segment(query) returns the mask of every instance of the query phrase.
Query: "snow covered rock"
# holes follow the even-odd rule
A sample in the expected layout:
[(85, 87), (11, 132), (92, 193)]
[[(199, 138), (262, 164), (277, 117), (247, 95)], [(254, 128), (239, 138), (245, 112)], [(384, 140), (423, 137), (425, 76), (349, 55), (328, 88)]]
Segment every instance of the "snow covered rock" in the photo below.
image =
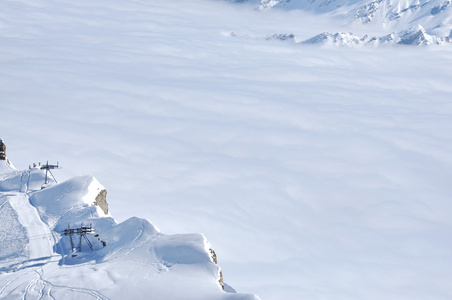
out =
[(357, 10), (354, 17), (352, 21), (354, 22), (369, 23), (373, 20), (376, 14), (380, 9), (380, 7), (382, 4), (384, 0), (376, 0), (366, 4)]
[(274, 40), (289, 41), (294, 41), (295, 39), (295, 35), (293, 34), (274, 34), (266, 38), (268, 40)]
[(446, 43), (450, 43), (450, 37), (438, 37), (427, 34), (426, 30), (422, 26), (418, 25), (408, 30), (403, 31), (399, 33), (400, 40), (397, 44), (412, 45), (432, 45), (436, 44), (437, 45)]
[(6, 146), (3, 141), (4, 140), (0, 139), (0, 160), (6, 160)]
[(332, 34), (330, 33), (324, 32), (305, 41), (302, 43), (309, 44), (325, 44), (341, 46), (350, 45), (357, 45), (362, 43), (368, 36), (362, 37), (357, 36), (350, 33), (346, 33), (340, 32)]
[(3, 140), (3, 139), (0, 138), (0, 162), (4, 162), (5, 163), (0, 163), (0, 174), (2, 173), (2, 169), (9, 170), (13, 170), (15, 169), (11, 162), (8, 159), (6, 155), (6, 146)]
[(444, 11), (450, 6), (451, 2), (452, 1), (448, 0), (444, 2), (443, 3), (436, 6), (431, 9), (431, 14), (434, 15), (438, 14)]
[[(91, 206), (95, 209), (96, 216), (106, 216), (105, 212), (98, 206), (95, 207), (96, 199), (100, 192), (105, 189), (93, 176), (79, 176), (63, 182), (59, 184), (55, 184), (42, 190), (34, 192), (30, 197), (30, 201), (39, 211), (42, 215), (45, 222), (55, 223), (59, 219), (63, 217), (67, 214), (73, 215), (78, 212), (83, 213), (88, 213), (92, 215), (91, 209), (85, 209)], [(77, 216), (81, 219), (85, 218), (85, 216)]]
[(95, 199), (94, 204), (95, 205), (99, 206), (105, 214), (108, 214), (108, 203), (106, 199), (107, 194), (107, 190), (105, 189), (101, 189)]

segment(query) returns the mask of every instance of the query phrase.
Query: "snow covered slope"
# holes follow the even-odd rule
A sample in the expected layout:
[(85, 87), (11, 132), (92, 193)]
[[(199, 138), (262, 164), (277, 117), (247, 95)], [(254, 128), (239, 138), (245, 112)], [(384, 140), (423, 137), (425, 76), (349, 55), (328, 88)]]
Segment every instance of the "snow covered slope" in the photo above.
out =
[(432, 29), (436, 25), (450, 26), (450, 19), (452, 12), (450, 8), (451, 0), (353, 0), (261, 0), (260, 7), (262, 9), (274, 8), (295, 9), (309, 9), (320, 13), (329, 12), (350, 17), (353, 22), (366, 23), (376, 22), (381, 24), (392, 25), (400, 23), (407, 24), (417, 22), (431, 25), (429, 29)]
[[(104, 188), (93, 176), (81, 176), (40, 189), (43, 179), (43, 171), (36, 168), (20, 172), (11, 169), (5, 161), (0, 162), (0, 298), (5, 299), (205, 299), (257, 299), (256, 296), (232, 293), (228, 294), (222, 290), (223, 280), (220, 269), (216, 263), (216, 255), (206, 238), (200, 234), (164, 235), (146, 219), (131, 218), (119, 224), (110, 216), (104, 214), (102, 209), (94, 205), (96, 197)], [(75, 234), (72, 246), (68, 235), (63, 235), (65, 228), (82, 228), (88, 226), (94, 228), (95, 232), (84, 236)]]

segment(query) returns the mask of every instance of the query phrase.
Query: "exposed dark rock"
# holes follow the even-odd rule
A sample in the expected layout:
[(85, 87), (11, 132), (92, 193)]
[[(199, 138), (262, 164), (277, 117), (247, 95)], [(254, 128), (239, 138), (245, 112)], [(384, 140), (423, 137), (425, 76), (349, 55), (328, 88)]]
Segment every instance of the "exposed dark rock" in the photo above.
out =
[(274, 34), (266, 38), (268, 40), (273, 40), (275, 39), (284, 41), (287, 40), (294, 40), (295, 38), (294, 34)]
[(6, 160), (6, 146), (3, 141), (4, 140), (0, 139), (0, 160)]
[(447, 9), (448, 7), (451, 3), (451, 1), (449, 0), (444, 2), (440, 5), (436, 6), (433, 8), (432, 7), (431, 14), (434, 15), (435, 15)]
[[(215, 251), (211, 248), (208, 250), (210, 251), (210, 255), (212, 260), (215, 264), (218, 264), (217, 259), (217, 257)], [(225, 289), (223, 277), (222, 271), (220, 269), (220, 279), (218, 281), (223, 290)]]
[(108, 214), (108, 204), (106, 200), (107, 192), (107, 191), (108, 190), (104, 189), (102, 190), (101, 190), (97, 196), (96, 196), (94, 204), (95, 205), (99, 206), (103, 211), (106, 214)]
[(355, 22), (359, 21), (363, 23), (370, 23), (378, 10), (380, 10), (380, 7), (383, 1), (384, 0), (375, 0), (365, 5), (358, 10), (353, 20)]

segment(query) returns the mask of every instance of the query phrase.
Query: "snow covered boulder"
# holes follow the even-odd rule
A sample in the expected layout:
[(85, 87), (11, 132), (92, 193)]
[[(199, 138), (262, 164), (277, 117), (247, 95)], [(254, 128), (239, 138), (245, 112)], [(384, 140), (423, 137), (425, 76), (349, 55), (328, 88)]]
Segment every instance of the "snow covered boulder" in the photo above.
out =
[[(46, 223), (50, 224), (55, 222), (59, 219), (63, 217), (67, 218), (67, 215), (72, 215), (81, 213), (90, 217), (106, 216), (105, 210), (99, 206), (99, 202), (108, 209), (108, 205), (105, 199), (99, 200), (99, 195), (106, 194), (105, 189), (93, 176), (79, 176), (61, 183), (53, 185), (32, 194), (30, 198), (31, 203), (38, 209)], [(89, 206), (93, 206), (93, 209), (83, 210)]]

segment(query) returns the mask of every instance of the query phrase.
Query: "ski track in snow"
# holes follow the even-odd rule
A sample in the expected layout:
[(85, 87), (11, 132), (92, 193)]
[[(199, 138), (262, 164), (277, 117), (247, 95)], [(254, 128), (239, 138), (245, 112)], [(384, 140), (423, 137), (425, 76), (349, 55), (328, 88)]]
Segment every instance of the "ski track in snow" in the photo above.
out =
[(10, 203), (18, 214), (19, 221), (26, 229), (28, 233), (29, 241), (27, 248), (29, 252), (29, 258), (32, 259), (46, 257), (51, 257), (53, 253), (53, 246), (50, 239), (52, 235), (51, 231), (46, 224), (43, 223), (36, 209), (30, 204), (28, 196), (23, 193), (19, 193), (14, 196), (9, 196)]
[(48, 281), (43, 278), (44, 273), (41, 267), (41, 269), (35, 271), (38, 275), (30, 284), (27, 288), (23, 298), (25, 300), (32, 287), (34, 288), (40, 284), (43, 286), (40, 290), (39, 297), (33, 297), (30, 299), (41, 299), (44, 293), (42, 292), (46, 289), (48, 290), (48, 294), (51, 295), (50, 290), (55, 289), (53, 290), (59, 289), (73, 293), (77, 293), (82, 294), (85, 296), (90, 296), (96, 299), (104, 300), (108, 300), (110, 299), (98, 291), (91, 289), (83, 288), (67, 287), (69, 286), (56, 285)]
[[(28, 196), (25, 192), (28, 190), (30, 173), (27, 171), (21, 172), (20, 190), (24, 192), (15, 193), (13, 192), (8, 193), (7, 200), (1, 204), (0, 208), (9, 202), (17, 213), (17, 217), (20, 223), (25, 227), (29, 241), (26, 247), (28, 251), (28, 259), (13, 264), (8, 267), (10, 270), (19, 271), (21, 275), (14, 278), (6, 282), (2, 282), (2, 287), (0, 293), (1, 298), (8, 298), (8, 287), (16, 281), (19, 281), (19, 286), (22, 285), (21, 281), (26, 274), (38, 273), (26, 286), (21, 299), (25, 300), (36, 299), (54, 299), (51, 293), (52, 289), (58, 289), (73, 293), (84, 294), (83, 298), (90, 296), (96, 299), (106, 300), (110, 299), (94, 289), (79, 288), (52, 284), (50, 281), (44, 279), (42, 266), (51, 262), (56, 263), (62, 257), (59, 255), (53, 255), (53, 246), (58, 240), (55, 233), (51, 231), (47, 225), (42, 222), (36, 209), (30, 204)], [(17, 286), (13, 286), (14, 291)], [(53, 258), (59, 258), (54, 261)]]
[(139, 231), (135, 237), (134, 236), (133, 240), (125, 245), (119, 247), (115, 250), (110, 253), (106, 256), (105, 256), (104, 260), (115, 260), (114, 255), (115, 257), (116, 253), (123, 252), (122, 255), (126, 255), (130, 253), (142, 245), (152, 237), (147, 237), (143, 239), (137, 245), (137, 242), (143, 235), (145, 225), (142, 223)]

